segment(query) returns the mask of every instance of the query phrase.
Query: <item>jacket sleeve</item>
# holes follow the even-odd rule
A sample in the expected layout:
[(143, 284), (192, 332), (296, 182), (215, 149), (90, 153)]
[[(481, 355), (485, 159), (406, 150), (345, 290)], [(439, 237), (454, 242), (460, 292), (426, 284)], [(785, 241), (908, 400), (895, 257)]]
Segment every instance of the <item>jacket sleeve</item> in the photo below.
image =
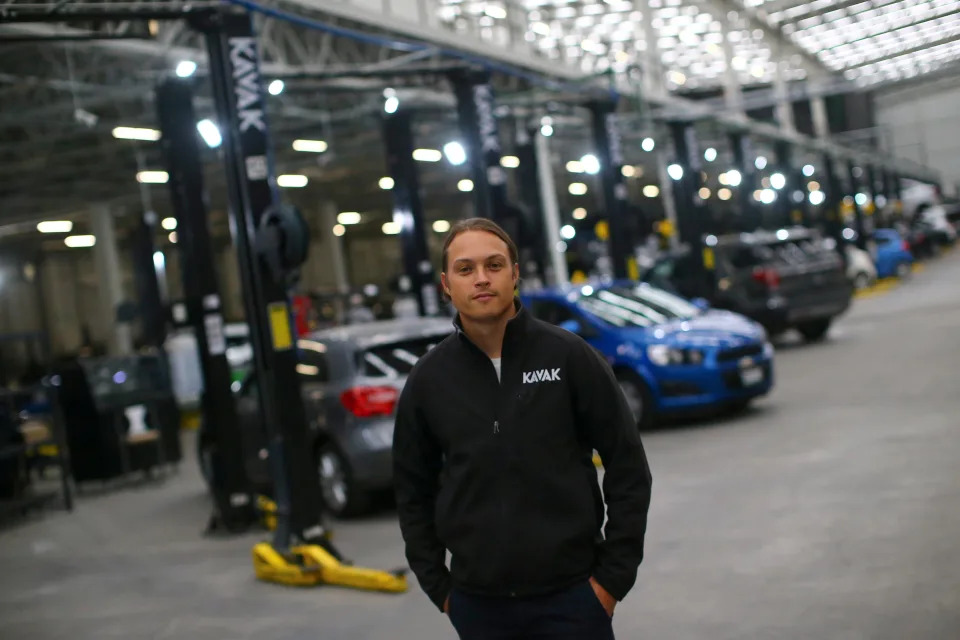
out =
[(578, 338), (569, 367), (579, 430), (600, 456), (604, 466), (603, 493), (607, 508), (607, 521), (593, 576), (615, 599), (622, 600), (634, 585), (638, 568), (643, 558), (645, 533), (651, 496), (652, 477), (636, 423), (610, 366), (596, 350)]
[(394, 433), (393, 452), (394, 480), (400, 528), (405, 544), (406, 557), (424, 592), (442, 612), (450, 587), (449, 572), (445, 563), (446, 549), (438, 537), (435, 525), (435, 502), (439, 489), (439, 478), (442, 462), (442, 450), (440, 444), (424, 422), (416, 400), (415, 381), (412, 375), (404, 388), (399, 401)]

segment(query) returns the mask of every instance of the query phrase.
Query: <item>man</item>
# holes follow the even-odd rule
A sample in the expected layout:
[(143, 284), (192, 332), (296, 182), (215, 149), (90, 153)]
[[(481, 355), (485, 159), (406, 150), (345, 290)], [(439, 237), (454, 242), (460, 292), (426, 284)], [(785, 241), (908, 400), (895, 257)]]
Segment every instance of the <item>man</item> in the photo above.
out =
[[(409, 564), (433, 604), (448, 614), (462, 640), (523, 639), (613, 639), (611, 620), (616, 603), (632, 588), (642, 556), (651, 487), (650, 472), (636, 426), (609, 365), (578, 336), (530, 317), (514, 296), (519, 275), (516, 245), (497, 224), (477, 217), (454, 225), (444, 243), (441, 285), (457, 311), (456, 332), (422, 357), (411, 373), (399, 400), (393, 450), (399, 518)], [(602, 497), (591, 451), (598, 450), (605, 467)], [(605, 497), (608, 519), (602, 536)], [(445, 564), (447, 549), (451, 554), (450, 570)]]

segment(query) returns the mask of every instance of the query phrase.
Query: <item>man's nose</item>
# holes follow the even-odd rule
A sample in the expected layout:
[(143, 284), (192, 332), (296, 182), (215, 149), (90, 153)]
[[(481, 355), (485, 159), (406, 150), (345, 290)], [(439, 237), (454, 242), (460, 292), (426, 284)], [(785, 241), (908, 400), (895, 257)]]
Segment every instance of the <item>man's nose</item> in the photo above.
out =
[(475, 285), (478, 286), (489, 284), (489, 278), (488, 273), (484, 267), (478, 267), (476, 271), (476, 276)]

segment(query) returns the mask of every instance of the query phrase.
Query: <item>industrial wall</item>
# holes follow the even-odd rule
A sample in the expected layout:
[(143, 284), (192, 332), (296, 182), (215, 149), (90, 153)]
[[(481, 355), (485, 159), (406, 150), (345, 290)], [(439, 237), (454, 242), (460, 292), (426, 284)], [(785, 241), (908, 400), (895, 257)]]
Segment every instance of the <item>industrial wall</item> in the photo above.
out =
[(960, 131), (957, 106), (960, 102), (960, 75), (954, 74), (948, 77), (922, 83), (912, 84), (877, 93), (875, 99), (877, 125), (885, 131), (887, 144), (892, 144), (891, 155), (911, 159), (942, 173), (944, 178), (944, 191), (949, 194), (955, 193), (960, 182)]

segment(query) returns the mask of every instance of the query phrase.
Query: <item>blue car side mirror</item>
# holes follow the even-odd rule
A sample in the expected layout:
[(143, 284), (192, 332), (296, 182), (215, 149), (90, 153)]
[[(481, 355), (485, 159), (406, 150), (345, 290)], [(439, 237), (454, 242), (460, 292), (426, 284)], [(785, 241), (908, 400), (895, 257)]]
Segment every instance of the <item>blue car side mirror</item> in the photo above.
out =
[(560, 323), (558, 326), (563, 329), (575, 334), (579, 334), (581, 331), (581, 326), (579, 322), (575, 319), (571, 319)]
[(706, 299), (701, 297), (696, 297), (698, 298), (694, 298), (689, 302), (702, 311), (708, 311), (710, 308), (710, 303)]

